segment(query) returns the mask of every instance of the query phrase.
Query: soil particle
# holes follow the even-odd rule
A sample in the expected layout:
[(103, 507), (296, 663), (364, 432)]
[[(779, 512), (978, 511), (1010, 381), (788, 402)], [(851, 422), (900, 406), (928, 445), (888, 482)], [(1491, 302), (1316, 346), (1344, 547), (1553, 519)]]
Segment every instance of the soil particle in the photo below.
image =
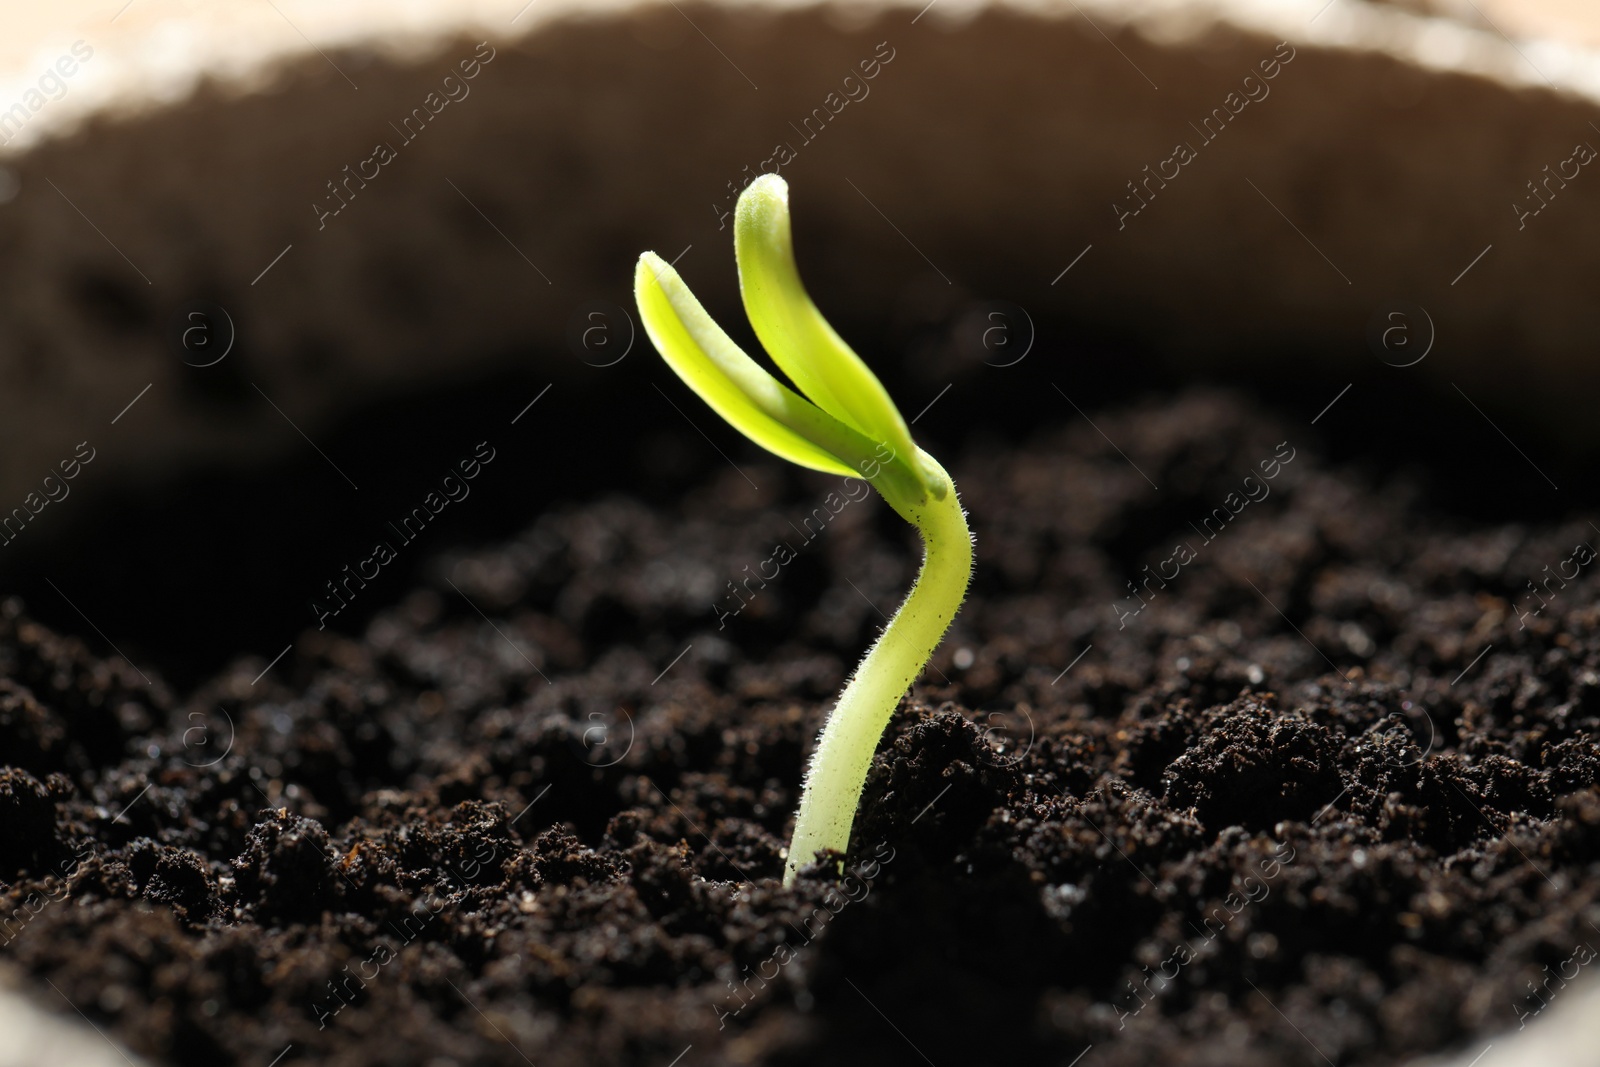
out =
[(1321, 807), (1333, 803), (1343, 790), (1336, 760), (1337, 746), (1328, 728), (1272, 706), (1273, 700), (1244, 699), (1202, 715), (1182, 755), (1171, 762), (1165, 772), (1165, 800), (1178, 809), (1193, 808), (1203, 823), (1216, 826), (1240, 825), (1255, 830), (1268, 830), (1270, 822), (1285, 818), (1310, 819)]
[(280, 809), (250, 830), (243, 853), (231, 862), (239, 902), (256, 921), (265, 925), (283, 921), (310, 920), (341, 903), (340, 861), (325, 829), (316, 821)]
[(20, 872), (48, 867), (59, 850), (56, 834), (56, 802), (48, 788), (23, 769), (9, 767), (0, 769), (0, 825), (6, 829), (0, 840), (0, 877), (10, 881)]

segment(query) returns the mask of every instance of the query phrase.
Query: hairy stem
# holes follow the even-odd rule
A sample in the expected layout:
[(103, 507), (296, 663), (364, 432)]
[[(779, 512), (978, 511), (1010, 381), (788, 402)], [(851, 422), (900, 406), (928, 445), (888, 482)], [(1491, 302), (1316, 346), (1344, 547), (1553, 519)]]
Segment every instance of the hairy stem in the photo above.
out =
[[(792, 884), (799, 868), (812, 861), (820, 849), (846, 852), (856, 811), (874, 752), (898, 703), (929, 660), (965, 597), (973, 565), (971, 535), (953, 483), (942, 500), (930, 498), (900, 512), (918, 527), (924, 540), (924, 564), (909, 594), (850, 679), (823, 728), (807, 774), (786, 863), (784, 885)], [(921, 455), (949, 484), (949, 477), (925, 452)]]

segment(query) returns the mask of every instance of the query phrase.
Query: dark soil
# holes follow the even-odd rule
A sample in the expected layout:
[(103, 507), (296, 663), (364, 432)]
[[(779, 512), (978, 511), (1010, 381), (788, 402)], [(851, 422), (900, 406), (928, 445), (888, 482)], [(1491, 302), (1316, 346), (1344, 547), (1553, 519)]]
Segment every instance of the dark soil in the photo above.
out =
[[(1388, 1064), (1443, 1047), (1472, 1051), (1542, 1003), (1529, 994), (1586, 944), (1600, 945), (1600, 632), (1588, 524), (1491, 525), (1441, 516), (1401, 480), (1379, 485), (1320, 461), (1306, 432), (1225, 394), (1193, 393), (1078, 423), (1019, 448), (976, 449), (953, 463), (979, 544), (973, 597), (879, 748), (842, 880), (830, 863), (786, 891), (777, 885), (804, 757), (834, 693), (915, 572), (916, 538), (875, 499), (845, 505), (809, 545), (801, 531), (834, 484), (772, 464), (725, 471), (666, 512), (620, 496), (554, 510), (506, 545), (439, 559), (432, 580), (374, 619), (362, 640), (308, 631), (279, 668), (244, 659), (186, 697), (33, 622), (13, 600), (0, 627), (0, 948), (55, 1010), (74, 1005), (133, 1049), (175, 1064), (650, 1064), (1046, 1064)], [(751, 574), (785, 540), (800, 556), (734, 616), (727, 584)], [(1270, 492), (1205, 539), (1202, 519), (1264, 485)], [(1245, 484), (1245, 475), (1288, 454), (1274, 480)], [(1126, 583), (1153, 573), (1141, 612)], [(1171, 577), (1177, 543), (1196, 555)]]

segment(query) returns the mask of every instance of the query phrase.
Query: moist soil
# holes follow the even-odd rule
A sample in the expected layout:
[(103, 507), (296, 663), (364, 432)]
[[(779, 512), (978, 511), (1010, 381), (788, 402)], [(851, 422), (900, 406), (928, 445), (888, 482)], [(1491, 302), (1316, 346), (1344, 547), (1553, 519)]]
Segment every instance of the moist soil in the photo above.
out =
[(1436, 512), (1410, 483), (1323, 461), (1302, 428), (1231, 394), (1193, 390), (953, 458), (978, 545), (974, 588), (949, 637), (891, 722), (867, 783), (849, 854), (779, 886), (804, 761), (830, 701), (915, 574), (916, 536), (861, 487), (752, 460), (708, 479), (669, 509), (615, 494), (550, 510), (507, 544), (441, 555), (416, 588), (354, 637), (308, 629), (278, 666), (244, 657), (186, 695), (5, 605), (0, 644), (0, 961), (48, 1009), (83, 1014), (136, 1052), (173, 1064), (929, 1064), (1394, 1064), (1426, 1050), (1476, 1050), (1553, 999), (1600, 942), (1599, 636), (1589, 523), (1495, 524)]

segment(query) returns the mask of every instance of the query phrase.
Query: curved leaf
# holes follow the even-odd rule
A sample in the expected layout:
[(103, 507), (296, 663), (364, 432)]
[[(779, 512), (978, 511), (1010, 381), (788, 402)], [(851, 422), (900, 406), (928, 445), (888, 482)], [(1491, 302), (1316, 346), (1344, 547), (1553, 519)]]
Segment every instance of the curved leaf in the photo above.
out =
[(803, 394), (826, 412), (871, 439), (886, 444), (928, 492), (943, 499), (945, 483), (922, 464), (903, 417), (878, 378), (823, 317), (802, 285), (793, 252), (787, 182), (771, 173), (754, 180), (741, 195), (737, 205), (734, 235), (741, 290), (747, 315), (762, 345)]
[(726, 421), (758, 445), (797, 465), (832, 474), (862, 477), (856, 466), (873, 456), (873, 443), (782, 384), (752, 359), (715, 323), (672, 267), (653, 252), (641, 254), (636, 270), (635, 295), (647, 334), (673, 371)]

